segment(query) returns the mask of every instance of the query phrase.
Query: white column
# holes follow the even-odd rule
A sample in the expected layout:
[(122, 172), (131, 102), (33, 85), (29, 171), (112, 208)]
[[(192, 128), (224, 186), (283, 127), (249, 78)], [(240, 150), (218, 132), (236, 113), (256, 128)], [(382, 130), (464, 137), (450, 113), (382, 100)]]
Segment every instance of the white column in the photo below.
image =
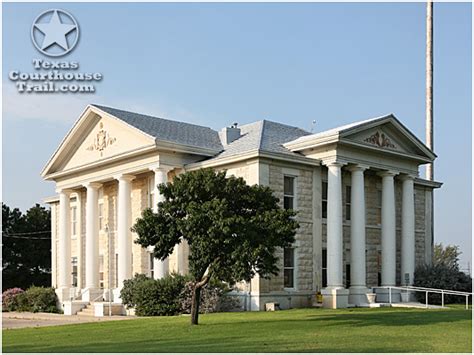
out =
[[(163, 201), (164, 199), (163, 195), (158, 191), (158, 185), (168, 182), (167, 174), (170, 169), (162, 167), (150, 168), (154, 173), (154, 193), (153, 210), (155, 213), (158, 212), (158, 203)], [(166, 276), (169, 272), (169, 261), (167, 257), (165, 260), (156, 259), (155, 257), (154, 262), (154, 279), (160, 279)]]
[(58, 262), (59, 275), (58, 284), (58, 288), (64, 290), (61, 294), (65, 295), (68, 293), (68, 289), (72, 287), (71, 262), (71, 241), (70, 202), (70, 190), (61, 190), (59, 194), (59, 229)]
[(99, 287), (99, 239), (98, 202), (98, 190), (101, 186), (101, 183), (93, 183), (84, 184), (87, 190), (86, 205), (86, 222), (85, 245), (85, 287), (88, 291), (82, 299), (90, 301), (95, 298), (94, 295)]
[(382, 286), (395, 286), (396, 282), (396, 222), (395, 201), (394, 180), (395, 172), (390, 171), (386, 171), (379, 174), (382, 178), (382, 209), (381, 220), (382, 226), (381, 235), (382, 257), (382, 269), (381, 276)]
[(405, 275), (409, 273), (409, 285), (412, 285), (413, 281), (415, 266), (415, 217), (414, 184), (414, 177), (409, 175), (405, 175), (401, 177), (402, 181), (402, 222), (401, 251), (401, 280), (402, 284), (405, 284)]
[(130, 279), (132, 276), (132, 252), (131, 223), (131, 182), (134, 178), (134, 176), (128, 175), (122, 175), (117, 178), (119, 187), (118, 188), (118, 203), (117, 226), (117, 238), (118, 260), (118, 291), (122, 288), (124, 280)]
[(341, 170), (342, 164), (336, 162), (328, 164), (328, 195), (327, 218), (327, 278), (328, 288), (343, 288), (343, 240), (342, 217), (342, 189)]
[(351, 248), (350, 252), (351, 260), (351, 273), (350, 277), (351, 283), (351, 289), (360, 288), (366, 289), (366, 215), (365, 198), (364, 175), (364, 171), (367, 167), (358, 166), (354, 166), (348, 169), (351, 171), (351, 231), (350, 244)]
[(76, 242), (77, 257), (78, 255), (77, 264), (77, 287), (81, 290), (85, 278), (82, 271), (82, 266), (84, 262), (84, 251), (82, 247), (83, 245), (83, 238), (82, 233), (83, 235), (82, 220), (83, 216), (82, 211), (82, 195), (81, 191), (77, 191), (76, 198), (76, 233), (77, 237)]
[(58, 226), (56, 211), (59, 206), (59, 204), (52, 203), (51, 206), (51, 284), (53, 288), (58, 288), (57, 267), (58, 267), (57, 260), (58, 256), (57, 243), (58, 238), (57, 231), (56, 227)]

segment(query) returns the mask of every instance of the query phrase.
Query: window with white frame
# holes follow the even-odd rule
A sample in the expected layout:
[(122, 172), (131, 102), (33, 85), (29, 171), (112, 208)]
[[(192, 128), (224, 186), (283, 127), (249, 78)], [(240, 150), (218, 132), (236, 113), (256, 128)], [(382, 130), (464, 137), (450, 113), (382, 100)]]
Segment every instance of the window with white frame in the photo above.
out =
[(72, 207), (71, 208), (71, 237), (74, 238), (77, 236), (77, 208), (78, 207), (74, 206)]
[(72, 285), (73, 287), (77, 287), (78, 285), (78, 258), (76, 257), (72, 257), (71, 264), (72, 262)]
[(294, 288), (295, 286), (295, 249), (293, 248), (285, 248), (284, 251), (284, 287), (287, 288)]
[(150, 252), (149, 255), (149, 276), (152, 278), (154, 278), (154, 256), (152, 252)]
[(345, 212), (346, 220), (349, 221), (351, 220), (351, 186), (346, 186), (345, 193), (346, 193), (345, 200)]
[(322, 204), (321, 208), (322, 212), (322, 218), (327, 218), (327, 209), (328, 191), (328, 185), (327, 181), (323, 181), (322, 184)]
[(295, 180), (296, 180), (294, 176), (284, 176), (284, 208), (287, 209), (294, 209), (296, 208), (295, 203)]
[(154, 206), (154, 176), (152, 176), (148, 178), (148, 206), (149, 208), (153, 208)]
[(104, 206), (103, 202), (100, 202), (98, 206), (98, 212), (99, 226), (99, 230), (103, 231), (105, 227), (104, 222)]
[(100, 288), (104, 288), (104, 255), (99, 255), (99, 286)]

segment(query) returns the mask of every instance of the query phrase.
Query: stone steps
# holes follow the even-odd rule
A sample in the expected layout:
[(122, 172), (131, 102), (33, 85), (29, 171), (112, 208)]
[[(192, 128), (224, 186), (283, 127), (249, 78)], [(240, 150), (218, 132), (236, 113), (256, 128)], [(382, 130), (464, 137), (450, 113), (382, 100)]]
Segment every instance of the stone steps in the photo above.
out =
[(88, 304), (88, 305), (76, 314), (79, 316), (84, 316), (93, 317), (94, 315), (94, 307), (90, 304)]

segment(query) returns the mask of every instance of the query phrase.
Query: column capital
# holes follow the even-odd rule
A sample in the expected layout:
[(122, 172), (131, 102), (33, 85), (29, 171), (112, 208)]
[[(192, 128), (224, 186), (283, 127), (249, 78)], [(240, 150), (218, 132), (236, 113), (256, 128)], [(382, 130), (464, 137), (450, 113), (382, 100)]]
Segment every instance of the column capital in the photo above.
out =
[(119, 181), (125, 181), (130, 182), (135, 179), (136, 176), (128, 174), (117, 174), (119, 175), (115, 175), (114, 178), (115, 179)]
[(404, 173), (399, 175), (399, 179), (402, 181), (413, 180), (417, 177), (416, 176), (412, 174), (406, 174)]
[(329, 168), (330, 167), (341, 167), (347, 164), (347, 163), (339, 161), (340, 160), (334, 159), (327, 159), (329, 160), (324, 160), (323, 159), (322, 164)]
[(87, 182), (82, 185), (88, 189), (90, 188), (94, 189), (97, 189), (101, 187), (102, 185), (101, 183), (95, 182)]
[(174, 166), (162, 164), (158, 163), (158, 164), (150, 166), (149, 169), (151, 171), (156, 172), (154, 171), (159, 171), (167, 173), (175, 168)]
[(370, 167), (368, 165), (356, 164), (350, 164), (346, 169), (351, 172), (354, 172), (359, 171), (364, 172), (364, 171), (369, 169)]
[(57, 190), (56, 188), (56, 193), (60, 194), (64, 194), (69, 195), (73, 193), (74, 191), (73, 189), (69, 188), (58, 188)]
[(392, 170), (384, 170), (386, 171), (382, 171), (376, 174), (379, 176), (382, 177), (393, 177), (399, 174), (399, 172)]

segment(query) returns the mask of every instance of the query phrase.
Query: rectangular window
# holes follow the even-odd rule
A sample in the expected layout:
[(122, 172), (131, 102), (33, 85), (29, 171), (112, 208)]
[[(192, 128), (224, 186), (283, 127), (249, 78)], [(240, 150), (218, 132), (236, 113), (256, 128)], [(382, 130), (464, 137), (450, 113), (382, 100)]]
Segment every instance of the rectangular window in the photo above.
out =
[(284, 287), (287, 288), (294, 288), (294, 284), (295, 262), (294, 248), (285, 248), (284, 251)]
[(322, 184), (322, 218), (327, 218), (327, 207), (328, 189), (328, 183), (325, 181), (323, 181)]
[(71, 237), (76, 237), (77, 233), (77, 207), (73, 206), (75, 207), (71, 207)]
[(381, 286), (381, 280), (382, 262), (382, 257), (380, 249), (378, 252), (377, 250), (377, 270), (378, 276), (377, 278), (378, 286)]
[(381, 224), (382, 206), (382, 192), (381, 190), (377, 190), (376, 206), (376, 224), (380, 225)]
[(149, 253), (149, 276), (152, 278), (154, 278), (154, 258), (153, 253)]
[(153, 208), (154, 206), (154, 178), (153, 176), (149, 178), (148, 183), (148, 206), (149, 208)]
[(99, 286), (100, 288), (104, 288), (104, 257), (103, 255), (99, 255)]
[(327, 251), (328, 250), (324, 249), (322, 251), (322, 288), (327, 287)]
[(99, 230), (103, 230), (104, 228), (104, 204), (99, 202), (98, 211), (99, 217), (98, 215), (99, 223)]
[(351, 271), (350, 270), (350, 264), (346, 264), (346, 288), (349, 288), (351, 284), (350, 275)]
[(350, 221), (351, 219), (351, 186), (346, 186), (345, 206), (345, 208), (346, 220)]
[(295, 197), (295, 177), (289, 176), (284, 176), (284, 208), (287, 209), (294, 209), (295, 207), (294, 201)]
[(78, 285), (78, 278), (77, 280), (78, 274), (78, 258), (76, 257), (72, 257), (72, 285), (73, 287), (77, 287)]

